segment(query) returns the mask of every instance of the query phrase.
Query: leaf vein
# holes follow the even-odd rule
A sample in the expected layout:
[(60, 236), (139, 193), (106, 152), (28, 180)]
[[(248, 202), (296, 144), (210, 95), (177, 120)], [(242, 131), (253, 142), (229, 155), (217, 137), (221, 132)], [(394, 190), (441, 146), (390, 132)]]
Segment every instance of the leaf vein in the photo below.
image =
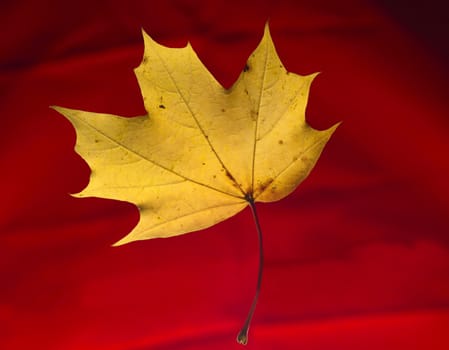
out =
[(253, 149), (252, 160), (251, 183), (251, 191), (254, 191), (254, 186), (255, 162), (257, 143), (258, 142), (257, 137), (259, 130), (259, 125), (260, 111), (264, 89), (265, 82), (266, 78), (266, 73), (268, 61), (268, 48), (265, 44), (265, 51), (264, 64), (262, 80), (256, 114), (256, 118), (254, 130), (254, 138)]
[[(290, 163), (275, 176), (272, 180), (270, 184), (270, 185), (273, 183), (284, 173), (294, 164), (299, 161), (301, 161), (301, 157), (312, 149), (324, 141), (320, 140), (320, 139), (310, 145), (306, 148), (297, 156), (296, 160), (295, 160)], [(264, 193), (265, 193), (270, 186), (267, 186), (263, 191), (259, 193), (255, 199), (255, 200), (259, 197)]]
[(204, 130), (195, 114), (190, 105), (189, 102), (182, 92), (177, 83), (171, 72), (168, 68), (165, 62), (161, 56), (156, 52), (157, 56), (162, 63), (169, 76), (175, 87), (184, 104), (187, 108), (191, 116), (198, 128), (201, 133), (205, 139), (209, 147), (225, 171), (230, 174), (235, 184), (240, 190), (243, 195), (245, 195), (245, 191), (241, 188), (240, 184), (236, 181), (229, 169), (226, 166), (222, 160), (213, 146), (211, 142), (209, 137)]
[(144, 160), (167, 171), (188, 181), (204, 187), (217, 192), (230, 196), (234, 198), (241, 198), (233, 194), (219, 189), (192, 179), (173, 170), (162, 165), (158, 163), (153, 160), (146, 157), (137, 151), (131, 149), (92, 125), (86, 121), (80, 118), (76, 118), (81, 122), (87, 126), (94, 130), (113, 143), (127, 151)]
[[(166, 221), (157, 224), (152, 226), (145, 230), (140, 231), (142, 232), (152, 230), (158, 227), (177, 220), (190, 216), (209, 210), (214, 209), (230, 206), (234, 206), (238, 204), (239, 203), (228, 203), (226, 204), (222, 204), (208, 207), (204, 208), (181, 215), (174, 218), (169, 219)], [(246, 203), (244, 202), (242, 198), (242, 204)]]

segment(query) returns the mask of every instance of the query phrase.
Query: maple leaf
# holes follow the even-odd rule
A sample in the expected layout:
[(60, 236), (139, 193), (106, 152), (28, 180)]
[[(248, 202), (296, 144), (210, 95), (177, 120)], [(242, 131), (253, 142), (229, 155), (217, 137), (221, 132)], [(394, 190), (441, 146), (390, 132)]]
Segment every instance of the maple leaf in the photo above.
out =
[(234, 215), (249, 205), (255, 217), (260, 240), (260, 266), (257, 292), (243, 331), (239, 336), (238, 342), (246, 344), (248, 330), (260, 286), (262, 259), (261, 233), (254, 202), (270, 202), (279, 200), (291, 193), (310, 172), (337, 125), (323, 131), (314, 130), (305, 122), (305, 110), (311, 83), (316, 74), (302, 76), (288, 72), (279, 59), (266, 24), (263, 39), (249, 58), (237, 82), (229, 90), (222, 87), (201, 62), (189, 44), (183, 48), (168, 48), (157, 43), (144, 33), (145, 50), (142, 63), (135, 70), (142, 94), (147, 115), (131, 118), (82, 111), (58, 107), (53, 107), (71, 121), (76, 130), (76, 151), (85, 159), (92, 170), (88, 186), (75, 196), (82, 197), (100, 197), (130, 202), (136, 205), (140, 214), (140, 221), (128, 235), (114, 245), (119, 245), (138, 240), (174, 236), (206, 228)]

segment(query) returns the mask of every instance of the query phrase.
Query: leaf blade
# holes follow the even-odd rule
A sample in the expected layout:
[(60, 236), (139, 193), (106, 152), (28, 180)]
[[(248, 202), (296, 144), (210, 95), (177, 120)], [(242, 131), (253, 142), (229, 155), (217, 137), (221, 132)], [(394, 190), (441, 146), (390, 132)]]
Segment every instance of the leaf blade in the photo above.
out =
[(229, 89), (224, 89), (202, 63), (190, 45), (175, 49), (162, 46), (144, 33), (145, 51), (142, 63), (135, 70), (148, 115), (131, 118), (54, 107), (70, 121), (77, 131), (76, 150), (88, 163), (92, 171), (88, 186), (76, 196), (82, 197), (91, 196), (127, 201), (136, 205), (140, 214), (139, 224), (117, 244), (122, 244), (137, 240), (178, 235), (207, 227), (236, 214), (252, 201), (269, 202), (281, 199), (293, 191), (312, 169), (327, 142), (338, 125), (322, 131), (315, 130), (306, 123), (305, 112), (310, 86), (316, 74), (303, 76), (288, 72), (280, 61), (266, 24), (263, 38), (248, 60), (237, 82)]

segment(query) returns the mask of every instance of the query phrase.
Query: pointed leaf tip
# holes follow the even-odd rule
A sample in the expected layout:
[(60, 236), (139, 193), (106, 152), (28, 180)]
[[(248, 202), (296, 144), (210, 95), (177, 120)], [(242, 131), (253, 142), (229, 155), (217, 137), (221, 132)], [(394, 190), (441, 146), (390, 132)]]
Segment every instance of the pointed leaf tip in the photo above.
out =
[(264, 36), (266, 35), (271, 36), (269, 25), (269, 21), (267, 20), (264, 27)]

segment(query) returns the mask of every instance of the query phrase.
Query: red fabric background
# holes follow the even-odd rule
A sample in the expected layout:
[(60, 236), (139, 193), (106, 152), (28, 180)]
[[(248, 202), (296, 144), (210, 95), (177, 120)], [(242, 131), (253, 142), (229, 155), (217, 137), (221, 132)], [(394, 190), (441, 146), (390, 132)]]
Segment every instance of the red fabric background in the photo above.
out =
[(128, 350), (159, 349), (240, 349), (234, 340), (253, 297), (257, 265), (257, 238), (249, 210), (207, 230), (169, 239), (149, 240), (112, 249), (111, 244), (126, 234), (137, 221), (137, 212), (131, 204), (97, 199), (74, 199), (67, 194), (81, 190), (88, 182), (89, 168), (73, 150), (76, 135), (68, 121), (48, 108), (49, 104), (129, 116), (145, 113), (133, 70), (140, 62), (143, 50), (140, 27), (164, 45), (181, 46), (189, 39), (205, 64), (226, 87), (234, 81), (260, 39), (267, 17), (281, 59), (290, 71), (305, 74), (321, 71), (313, 86), (306, 116), (313, 127), (324, 128), (343, 120), (310, 177), (284, 201), (259, 206), (265, 241), (266, 266), (261, 296), (251, 330), (248, 349), (449, 349), (449, 189), (448, 102), (447, 28), (436, 1), (426, 1), (427, 8), (415, 1), (383, 3), (365, 0), (275, 1), (70, 1), (3, 1), (0, 6), (0, 113), (1, 123), (0, 154), (2, 195), (0, 221), (0, 349), (97, 349)]

